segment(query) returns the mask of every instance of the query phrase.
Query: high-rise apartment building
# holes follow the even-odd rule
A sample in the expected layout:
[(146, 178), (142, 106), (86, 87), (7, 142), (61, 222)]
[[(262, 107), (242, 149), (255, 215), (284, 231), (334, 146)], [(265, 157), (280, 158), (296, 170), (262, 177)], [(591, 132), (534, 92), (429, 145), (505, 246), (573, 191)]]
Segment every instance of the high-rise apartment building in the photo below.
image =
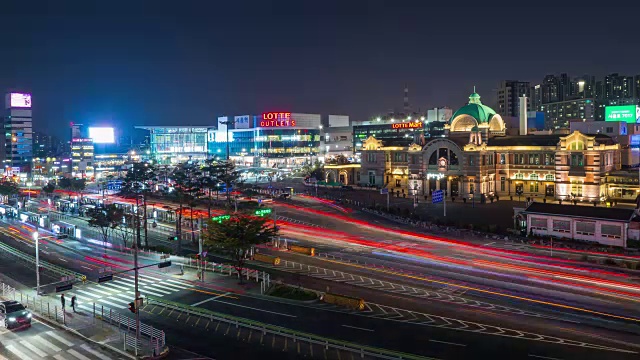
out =
[(505, 80), (507, 81), (502, 81), (498, 89), (497, 97), (498, 101), (497, 105), (498, 109), (498, 113), (502, 116), (508, 116), (515, 117), (519, 116), (519, 98), (522, 96), (527, 96), (527, 107), (531, 107), (530, 96), (531, 88), (529, 82), (526, 82), (514, 80)]
[(13, 92), (6, 94), (5, 100), (5, 109), (3, 118), (5, 134), (5, 148), (3, 162), (5, 173), (29, 173), (31, 169), (33, 154), (32, 110), (31, 94), (25, 93), (17, 93)]

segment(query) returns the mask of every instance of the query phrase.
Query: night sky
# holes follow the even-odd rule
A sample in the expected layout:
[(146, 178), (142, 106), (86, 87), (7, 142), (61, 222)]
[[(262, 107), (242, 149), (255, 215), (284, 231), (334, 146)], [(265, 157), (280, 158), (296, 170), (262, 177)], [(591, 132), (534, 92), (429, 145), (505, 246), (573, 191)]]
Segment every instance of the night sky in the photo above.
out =
[(0, 89), (33, 92), (35, 130), (65, 136), (69, 121), (130, 129), (132, 125), (213, 125), (217, 115), (257, 114), (266, 111), (285, 111), (348, 115), (358, 120), (402, 106), (403, 86), (408, 84), (413, 109), (440, 106), (458, 107), (466, 102), (474, 84), (486, 103), (492, 104), (494, 90), (502, 79), (540, 81), (546, 73), (592, 74), (599, 76), (609, 73), (640, 74), (640, 43), (634, 22), (639, 5), (626, 7), (619, 4), (613, 9), (593, 8), (586, 5), (545, 7), (542, 2), (525, 2), (538, 7), (508, 6), (487, 6), (488, 2), (476, 1), (473, 7), (461, 2), (446, 2), (450, 7), (427, 5), (435, 1), (274, 1), (274, 6), (268, 1), (125, 1), (64, 0), (44, 2), (4, 2), (0, 17), (2, 39), (0, 63)]

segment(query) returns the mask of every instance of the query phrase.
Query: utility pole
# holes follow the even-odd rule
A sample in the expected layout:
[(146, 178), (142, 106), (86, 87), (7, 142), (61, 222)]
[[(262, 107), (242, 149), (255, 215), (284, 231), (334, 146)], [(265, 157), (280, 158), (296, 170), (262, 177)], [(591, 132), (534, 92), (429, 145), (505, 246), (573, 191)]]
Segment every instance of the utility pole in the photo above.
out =
[(138, 257), (138, 245), (140, 241), (140, 225), (138, 201), (139, 195), (136, 195), (136, 209), (135, 213), (137, 234), (137, 240), (134, 244), (134, 291), (135, 295), (134, 302), (136, 310), (136, 350), (140, 337), (140, 322), (138, 300), (140, 298), (139, 287), (139, 280)]
[(36, 294), (40, 296), (40, 278), (39, 257), (39, 234), (37, 231), (33, 233), (33, 238), (35, 242), (36, 263), (36, 283), (37, 281), (36, 288)]

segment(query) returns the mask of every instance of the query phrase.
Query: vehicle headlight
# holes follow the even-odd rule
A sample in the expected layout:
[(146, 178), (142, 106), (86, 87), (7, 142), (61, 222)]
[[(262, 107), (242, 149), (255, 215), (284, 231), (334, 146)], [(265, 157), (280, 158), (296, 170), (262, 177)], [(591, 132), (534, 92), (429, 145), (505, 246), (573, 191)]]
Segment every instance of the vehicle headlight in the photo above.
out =
[(32, 318), (32, 314), (30, 313), (28, 313), (27, 316), (27, 318)]
[(8, 320), (10, 322), (15, 322), (16, 320), (16, 318), (14, 317), (9, 317)]

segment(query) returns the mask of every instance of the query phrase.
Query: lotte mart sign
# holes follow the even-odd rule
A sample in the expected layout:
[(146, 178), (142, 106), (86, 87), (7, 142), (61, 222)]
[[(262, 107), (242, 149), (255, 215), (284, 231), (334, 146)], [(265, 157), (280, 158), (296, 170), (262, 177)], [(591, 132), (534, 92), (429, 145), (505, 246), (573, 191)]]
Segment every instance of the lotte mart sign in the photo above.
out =
[(408, 122), (404, 123), (393, 123), (392, 126), (393, 129), (414, 129), (423, 128), (423, 123), (421, 122)]
[(293, 119), (291, 119), (291, 112), (267, 112), (262, 114), (262, 118), (259, 123), (259, 127), (292, 127), (296, 126), (296, 121)]

